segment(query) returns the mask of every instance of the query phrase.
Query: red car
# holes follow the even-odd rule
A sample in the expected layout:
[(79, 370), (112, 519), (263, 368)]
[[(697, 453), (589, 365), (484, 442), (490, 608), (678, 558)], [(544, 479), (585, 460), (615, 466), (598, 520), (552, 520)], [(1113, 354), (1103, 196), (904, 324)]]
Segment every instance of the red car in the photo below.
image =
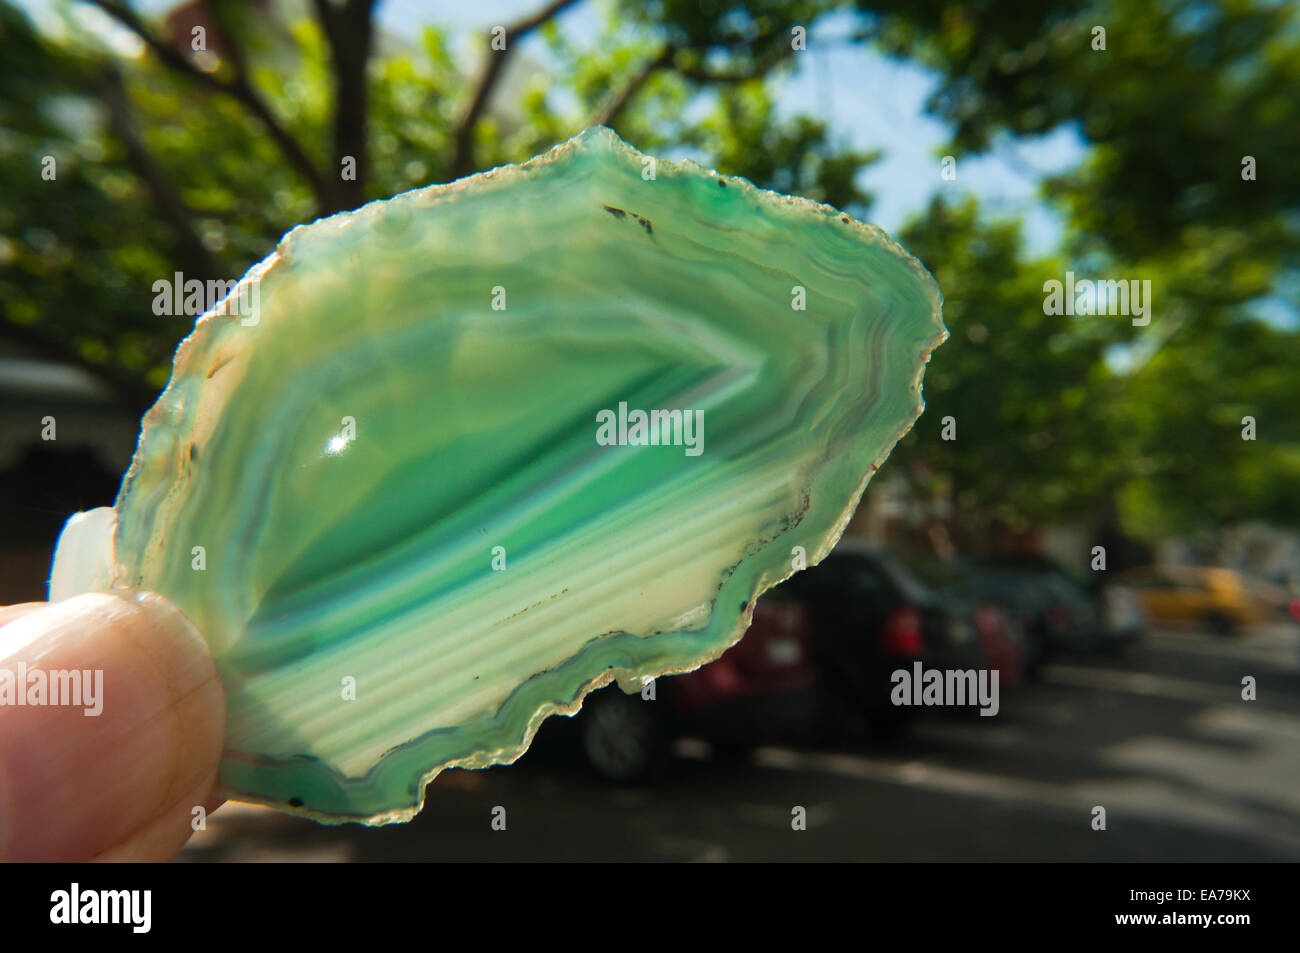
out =
[(787, 740), (808, 732), (817, 714), (818, 667), (814, 664), (811, 627), (805, 606), (775, 591), (764, 595), (755, 606), (753, 622), (742, 639), (714, 661), (690, 673), (656, 679), (652, 699), (644, 698), (646, 692), (628, 695), (614, 685), (588, 696), (573, 723), (583, 760), (599, 775), (614, 781), (636, 781), (652, 776), (666, 761), (672, 739), (685, 735), (704, 738), (723, 751), (742, 749), (760, 742)]

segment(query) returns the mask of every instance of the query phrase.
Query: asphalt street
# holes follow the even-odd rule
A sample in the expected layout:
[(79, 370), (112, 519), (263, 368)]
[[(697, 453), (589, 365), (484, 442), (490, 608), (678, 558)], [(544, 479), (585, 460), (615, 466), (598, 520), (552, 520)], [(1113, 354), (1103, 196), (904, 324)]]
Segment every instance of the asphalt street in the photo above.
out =
[[(1041, 683), (1003, 692), (1001, 712), (991, 719), (928, 711), (906, 740), (892, 745), (761, 747), (746, 760), (715, 758), (707, 742), (682, 738), (664, 778), (652, 787), (616, 787), (597, 780), (570, 760), (532, 751), (516, 764), (482, 771), (447, 771), (430, 786), (424, 811), (412, 823), (371, 829), (355, 825), (329, 827), (249, 805), (229, 803), (214, 813), (178, 858), (183, 861), (664, 860), (1062, 860), (1300, 860), (1300, 627), (1283, 623), (1228, 640), (1192, 631), (1154, 631), (1120, 657), (1062, 661), (1047, 668)], [(1244, 676), (1257, 679), (1258, 700), (1241, 700)], [(1106, 830), (1094, 830), (1094, 807), (1106, 808)], [(806, 830), (793, 830), (794, 808), (806, 811)], [(493, 829), (494, 808), (504, 808), (505, 830)]]

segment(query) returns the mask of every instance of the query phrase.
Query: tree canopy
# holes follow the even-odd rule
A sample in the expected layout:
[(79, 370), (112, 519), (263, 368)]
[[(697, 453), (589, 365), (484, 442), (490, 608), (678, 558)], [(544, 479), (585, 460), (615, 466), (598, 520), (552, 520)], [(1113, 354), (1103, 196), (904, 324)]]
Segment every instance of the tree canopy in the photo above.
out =
[[(1300, 16), (1293, 5), (1245, 0), (1047, 0), (1044, 4), (789, 0), (539, 0), (535, 13), (481, 38), (481, 58), (468, 66), (454, 55), (454, 36), (434, 22), (399, 38), (381, 32), (373, 0), (314, 0), (310, 4), (192, 2), (171, 18), (149, 17), (122, 0), (90, 3), (139, 40), (139, 56), (116, 53), (69, 12), (60, 35), (38, 29), (18, 8), (0, 0), (0, 173), (9, 186), (0, 214), (0, 344), (76, 363), (108, 382), (126, 406), (143, 411), (166, 380), (172, 352), (192, 318), (154, 315), (152, 283), (177, 271), (197, 279), (238, 277), (294, 225), (398, 192), (529, 157), (594, 122), (606, 123), (646, 153), (690, 152), (726, 173), (833, 205), (870, 220), (872, 197), (861, 182), (880, 152), (851, 147), (828, 116), (781, 114), (776, 82), (802, 56), (817, 56), (816, 23), (829, 14), (854, 16), (853, 45), (924, 64), (938, 79), (928, 110), (952, 130), (948, 152), (960, 161), (1004, 142), (1072, 126), (1088, 145), (1083, 164), (1044, 183), (1044, 197), (1066, 222), (1064, 246), (1043, 258), (1026, 250), (1020, 222), (991, 215), (974, 199), (933, 201), (898, 236), (939, 278), (953, 339), (938, 351), (925, 379), (927, 413), (895, 454), (899, 471), (938, 475), (960, 521), (976, 532), (990, 521), (1113, 520), (1145, 536), (1253, 518), (1300, 523), (1299, 331), (1294, 310), (1300, 253)], [(1045, 314), (1044, 283), (1066, 274), (1151, 281), (1152, 321)], [(579, 45), (563, 27), (565, 14), (585, 2), (602, 14), (599, 42)], [(551, 69), (510, 85), (521, 40), (543, 40)], [(193, 49), (191, 23), (205, 24), (205, 49)], [(940, 420), (955, 418), (956, 439), (942, 439)], [(1244, 419), (1254, 419), (1255, 440), (1243, 439)]]

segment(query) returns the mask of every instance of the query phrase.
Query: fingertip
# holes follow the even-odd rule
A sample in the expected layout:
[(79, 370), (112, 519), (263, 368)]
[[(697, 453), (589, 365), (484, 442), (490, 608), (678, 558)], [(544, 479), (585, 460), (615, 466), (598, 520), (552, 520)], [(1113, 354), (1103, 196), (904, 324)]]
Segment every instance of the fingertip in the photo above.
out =
[(4, 606), (0, 606), (0, 627), (29, 612), (48, 604), (41, 602), (25, 602)]
[[(224, 730), (224, 696), (214, 662), (201, 636), (177, 608), (154, 593), (92, 593), (28, 610), (0, 627), (0, 680), (9, 673), (12, 688), (24, 687), (31, 702), (32, 671), (42, 672), (47, 686), (44, 703), (0, 705), (0, 858), (16, 860), (84, 860), (116, 853), (134, 859), (163, 859), (182, 845), (189, 832), (189, 800), (202, 805), (215, 784)], [(81, 698), (72, 698), (77, 682), (72, 673), (81, 675)], [(143, 838), (141, 851), (128, 849), (135, 838)], [(54, 697), (55, 679), (61, 679), (62, 695)], [(19, 674), (25, 674), (27, 685), (17, 685)]]

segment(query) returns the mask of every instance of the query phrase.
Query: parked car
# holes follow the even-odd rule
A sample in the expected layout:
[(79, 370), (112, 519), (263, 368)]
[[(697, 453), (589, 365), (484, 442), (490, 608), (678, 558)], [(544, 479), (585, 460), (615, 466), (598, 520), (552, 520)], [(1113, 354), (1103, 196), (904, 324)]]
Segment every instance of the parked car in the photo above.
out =
[(919, 661), (931, 668), (960, 670), (994, 668), (1000, 671), (1000, 684), (1008, 688), (1020, 680), (1026, 657), (1026, 636), (1016, 608), (977, 586), (971, 575), (957, 567), (854, 542), (843, 542), (820, 564), (797, 574), (759, 599), (749, 632), (720, 658), (691, 673), (656, 680), (654, 702), (612, 686), (589, 696), (571, 724), (579, 752), (592, 770), (611, 781), (637, 781), (653, 777), (666, 760), (672, 739), (683, 736), (701, 737), (726, 754), (766, 741), (803, 740), (815, 732), (824, 737), (861, 727), (877, 738), (896, 738), (905, 731), (918, 709), (893, 705), (894, 673)]
[(901, 557), (883, 549), (854, 542), (843, 542), (821, 563), (785, 583), (808, 605), (816, 632), (816, 652), (823, 674), (828, 710), (834, 711), (836, 703), (845, 714), (862, 718), (872, 735), (891, 738), (902, 733), (916, 714), (915, 708), (892, 705), (893, 673), (920, 661), (927, 666), (945, 669), (976, 669), (987, 666), (986, 646), (999, 641), (1001, 620), (960, 592), (928, 581)]
[(640, 693), (628, 695), (615, 685), (590, 694), (568, 728), (584, 761), (597, 775), (615, 782), (637, 782), (653, 778), (666, 763), (673, 738), (684, 736), (702, 737), (723, 753), (742, 751), (757, 743), (787, 741), (809, 736), (819, 715), (819, 670), (813, 657), (813, 630), (807, 609), (782, 586), (757, 601), (751, 626), (742, 639), (714, 661), (690, 673), (655, 679), (652, 701)]
[(1245, 584), (1239, 574), (1230, 569), (1191, 567), (1144, 567), (1124, 573), (1121, 580), (1135, 591), (1148, 618), (1159, 623), (1191, 623), (1202, 624), (1218, 635), (1230, 636), (1242, 627), (1266, 621), (1276, 610), (1267, 600), (1261, 599)]
[(898, 556), (901, 566), (912, 573), (916, 579), (941, 594), (969, 605), (986, 667), (999, 670), (1002, 687), (1011, 687), (1020, 683), (1023, 677), (1027, 653), (1027, 642), (1022, 608), (1003, 591), (989, 585), (959, 561), (945, 561), (921, 555)]
[(1041, 578), (1032, 573), (1005, 569), (967, 562), (966, 566), (972, 578), (972, 583), (1004, 606), (1007, 613), (1015, 619), (1023, 636), (1023, 664), (1024, 676), (1029, 679), (1037, 678), (1043, 665), (1053, 654), (1056, 640), (1052, 628), (1063, 624), (1068, 616), (1055, 608), (1053, 595), (1047, 586), (1042, 584)]
[(1140, 635), (1145, 623), (1140, 605), (1131, 588), (1108, 576), (1080, 577), (1068, 572), (1052, 560), (1038, 553), (998, 554), (978, 563), (975, 570), (1005, 589), (1013, 591), (1029, 618), (1030, 666), (1033, 671), (1050, 658), (1063, 654), (1114, 653)]

